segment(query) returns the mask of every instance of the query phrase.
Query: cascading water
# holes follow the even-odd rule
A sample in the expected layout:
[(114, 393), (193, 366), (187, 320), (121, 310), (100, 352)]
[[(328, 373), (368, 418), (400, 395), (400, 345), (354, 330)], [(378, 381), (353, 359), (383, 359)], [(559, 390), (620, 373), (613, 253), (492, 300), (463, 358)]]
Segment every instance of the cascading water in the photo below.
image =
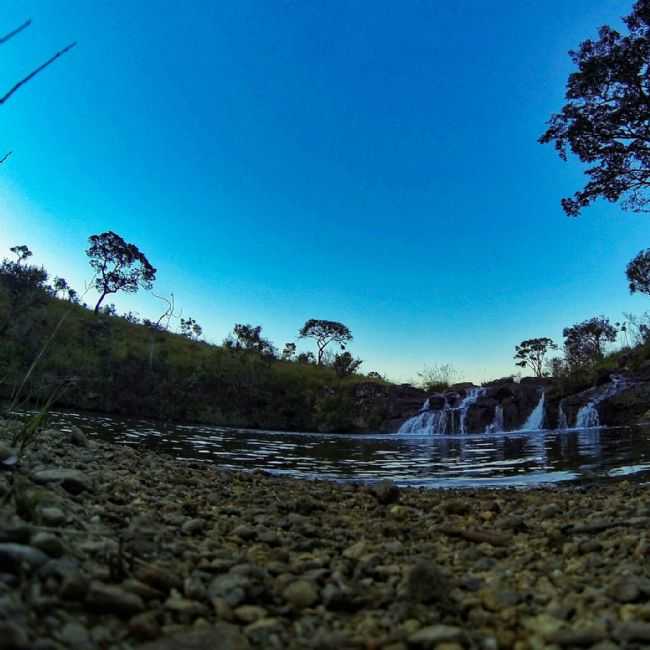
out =
[(495, 413), (494, 418), (492, 423), (486, 427), (486, 433), (490, 433), (503, 432), (504, 428), (504, 423), (503, 406), (499, 403), (495, 408)]
[(576, 428), (588, 428), (600, 426), (600, 418), (595, 403), (590, 401), (578, 410), (576, 418)]
[(564, 399), (560, 401), (558, 408), (558, 429), (563, 430), (568, 429), (568, 420), (566, 414), (564, 410)]
[(482, 388), (472, 387), (457, 406), (453, 406), (447, 402), (446, 397), (443, 409), (431, 409), (429, 398), (425, 401), (419, 413), (402, 424), (398, 433), (403, 434), (452, 434), (459, 433), (464, 435), (467, 431), (467, 424), (466, 420), (468, 411), (478, 398), (485, 394), (486, 390)]
[(522, 428), (525, 431), (535, 431), (543, 429), (544, 416), (545, 392), (542, 391), (540, 399), (536, 406), (527, 419)]
[[(611, 382), (585, 392), (585, 396), (589, 395), (590, 399), (577, 411), (574, 429), (591, 428), (601, 426), (600, 416), (597, 406), (602, 402), (614, 396), (632, 386), (635, 382), (628, 378), (618, 375), (611, 375)], [(564, 399), (560, 402), (559, 409), (559, 429), (568, 429), (567, 417), (564, 412), (563, 407)]]

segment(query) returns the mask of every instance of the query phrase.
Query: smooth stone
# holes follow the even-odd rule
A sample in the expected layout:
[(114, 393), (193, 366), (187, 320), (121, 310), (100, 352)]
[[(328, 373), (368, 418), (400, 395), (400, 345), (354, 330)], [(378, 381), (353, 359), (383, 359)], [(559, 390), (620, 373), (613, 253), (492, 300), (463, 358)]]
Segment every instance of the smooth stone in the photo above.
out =
[(225, 623), (219, 623), (206, 629), (198, 629), (187, 632), (180, 632), (168, 637), (140, 645), (138, 650), (208, 650), (249, 650), (250, 645), (246, 637), (240, 632), (238, 627)]
[(417, 603), (427, 603), (446, 600), (451, 589), (449, 579), (431, 562), (424, 560), (419, 560), (412, 568), (408, 574), (407, 581), (407, 595), (410, 600)]
[(371, 490), (377, 501), (383, 505), (389, 505), (398, 501), (400, 497), (400, 491), (398, 486), (392, 481), (387, 479), (378, 482), (377, 484), (373, 486)]
[(72, 494), (77, 494), (90, 489), (90, 484), (89, 480), (85, 474), (78, 470), (68, 469), (50, 469), (36, 472), (32, 475), (32, 479), (39, 484), (60, 483), (64, 489)]
[(73, 425), (69, 434), (69, 439), (72, 444), (76, 446), (83, 447), (88, 447), (89, 445), (88, 440), (86, 436), (80, 428), (75, 425)]
[(23, 650), (31, 647), (28, 634), (24, 628), (10, 621), (0, 621), (0, 650)]
[(409, 636), (409, 643), (415, 645), (430, 645), (444, 642), (455, 641), (459, 639), (462, 633), (461, 628), (447, 625), (440, 624), (426, 627)]
[(64, 554), (64, 546), (60, 538), (53, 534), (46, 532), (38, 532), (31, 538), (30, 545), (42, 551), (52, 558), (57, 558)]
[(51, 527), (58, 527), (64, 524), (66, 520), (66, 515), (61, 509), (53, 506), (40, 508), (40, 518), (43, 525)]
[(14, 573), (20, 571), (22, 566), (26, 564), (32, 569), (37, 569), (48, 561), (48, 556), (40, 550), (27, 545), (8, 543), (0, 544), (0, 570), (5, 570)]
[(146, 612), (135, 616), (129, 621), (128, 628), (130, 634), (141, 641), (148, 641), (159, 638), (161, 631), (155, 612)]
[(141, 598), (135, 594), (125, 591), (118, 587), (108, 585), (95, 581), (90, 584), (85, 600), (87, 607), (106, 612), (129, 615), (140, 613), (144, 610), (144, 604)]
[(305, 580), (298, 580), (288, 585), (283, 592), (284, 597), (294, 608), (299, 609), (310, 607), (319, 601), (319, 592), (314, 584)]
[(69, 646), (73, 648), (81, 646), (84, 646), (90, 642), (90, 635), (87, 629), (77, 622), (68, 622), (62, 628), (59, 635), (60, 640), (67, 644)]
[(187, 521), (183, 524), (182, 528), (182, 532), (189, 535), (194, 535), (198, 534), (204, 530), (205, 526), (205, 521), (201, 519), (195, 518)]

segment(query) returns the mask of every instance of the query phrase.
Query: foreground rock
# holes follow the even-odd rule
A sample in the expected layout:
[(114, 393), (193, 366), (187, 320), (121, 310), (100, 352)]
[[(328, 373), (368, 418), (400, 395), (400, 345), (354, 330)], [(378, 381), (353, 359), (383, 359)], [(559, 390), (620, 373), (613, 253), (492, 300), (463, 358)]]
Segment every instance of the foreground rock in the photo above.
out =
[[(0, 475), (0, 648), (47, 650), (70, 649), (149, 650), (348, 649), (365, 650), (495, 650), (650, 648), (650, 511), (647, 488), (641, 483), (622, 482), (578, 488), (519, 491), (424, 491), (400, 488), (388, 482), (366, 487), (275, 478), (258, 473), (232, 473), (199, 463), (183, 463), (148, 451), (99, 443), (92, 437), (49, 431), (15, 468)], [(0, 425), (0, 445), (8, 442)]]

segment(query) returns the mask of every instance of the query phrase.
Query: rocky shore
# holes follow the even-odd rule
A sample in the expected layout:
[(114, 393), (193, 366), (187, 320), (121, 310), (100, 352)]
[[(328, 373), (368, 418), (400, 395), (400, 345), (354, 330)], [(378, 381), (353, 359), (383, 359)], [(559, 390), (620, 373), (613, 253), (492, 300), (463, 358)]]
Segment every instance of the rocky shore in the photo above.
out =
[(588, 486), (527, 491), (434, 491), (399, 489), (389, 482), (370, 486), (301, 481), (257, 473), (234, 473), (196, 462), (183, 462), (141, 449), (98, 442), (72, 427), (67, 431), (48, 430), (13, 464), (10, 422), (0, 427), (0, 649), (28, 650), (83, 649), (203, 650), (243, 650), (249, 648), (292, 648), (382, 650), (542, 649), (589, 648), (600, 650), (650, 647), (650, 502), (645, 484), (625, 481)]

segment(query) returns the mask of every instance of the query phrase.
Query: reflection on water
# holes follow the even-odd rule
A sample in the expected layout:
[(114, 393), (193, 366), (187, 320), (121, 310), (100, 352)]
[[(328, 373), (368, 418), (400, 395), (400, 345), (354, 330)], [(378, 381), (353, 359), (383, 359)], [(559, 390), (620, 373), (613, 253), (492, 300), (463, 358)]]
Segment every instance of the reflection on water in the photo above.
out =
[(518, 433), (503, 433), (456, 436), (409, 436), (392, 434), (356, 435), (287, 433), (229, 429), (220, 427), (175, 425), (74, 413), (52, 413), (52, 425), (77, 424), (87, 433), (109, 441), (138, 445), (172, 454), (178, 458), (211, 462), (223, 468), (246, 470), (260, 469), (305, 478), (368, 481), (390, 478), (400, 484), (425, 487), (520, 486), (641, 473), (650, 470), (650, 429), (637, 427)]

